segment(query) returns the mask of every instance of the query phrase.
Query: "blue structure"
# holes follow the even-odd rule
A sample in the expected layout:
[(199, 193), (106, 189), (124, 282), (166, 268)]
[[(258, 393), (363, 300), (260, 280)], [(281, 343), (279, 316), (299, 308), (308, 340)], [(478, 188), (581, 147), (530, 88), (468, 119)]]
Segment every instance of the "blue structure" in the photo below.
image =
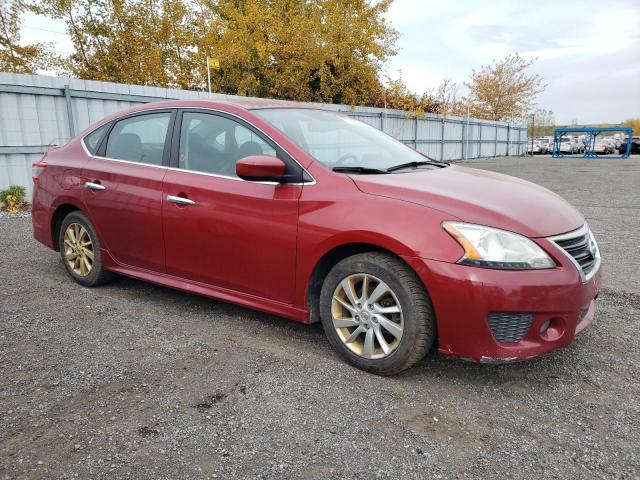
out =
[[(556, 128), (554, 132), (554, 145), (552, 155), (555, 158), (560, 158), (566, 156), (560, 152), (560, 142), (562, 137), (569, 133), (583, 133), (587, 134), (587, 149), (581, 158), (628, 158), (630, 152), (632, 140), (632, 129), (627, 127), (567, 127), (565, 128)], [(623, 132), (627, 136), (626, 151), (617, 156), (611, 156), (607, 155), (602, 157), (593, 151), (597, 135), (604, 132), (615, 133)]]

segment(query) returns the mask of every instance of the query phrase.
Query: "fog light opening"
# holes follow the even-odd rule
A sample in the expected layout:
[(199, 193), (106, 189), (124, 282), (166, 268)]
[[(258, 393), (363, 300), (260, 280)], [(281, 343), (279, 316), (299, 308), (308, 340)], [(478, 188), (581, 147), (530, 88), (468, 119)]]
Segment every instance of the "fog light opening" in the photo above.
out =
[(555, 341), (559, 339), (564, 335), (565, 331), (565, 322), (563, 318), (552, 318), (544, 322), (540, 327), (540, 336), (543, 340), (548, 341)]
[(550, 320), (546, 320), (541, 326), (539, 332), (540, 330), (540, 334), (544, 334), (548, 329), (550, 325)]

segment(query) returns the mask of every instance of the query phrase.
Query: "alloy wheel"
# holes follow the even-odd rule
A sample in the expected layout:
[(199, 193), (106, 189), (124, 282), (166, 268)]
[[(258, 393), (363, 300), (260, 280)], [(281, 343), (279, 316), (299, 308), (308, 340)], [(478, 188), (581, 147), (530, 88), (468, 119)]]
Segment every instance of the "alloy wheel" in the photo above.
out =
[(78, 223), (70, 223), (65, 231), (64, 238), (64, 253), (66, 261), (73, 272), (77, 275), (83, 277), (87, 276), (92, 271), (94, 260), (94, 256), (93, 245), (89, 234), (86, 228), (82, 225)]
[(351, 274), (342, 280), (337, 286), (333, 294), (331, 308), (333, 325), (340, 339), (353, 353), (367, 359), (379, 359), (387, 357), (399, 346), (402, 337), (404, 326), (404, 320), (401, 305), (392, 289), (384, 282), (375, 276), (365, 273)]

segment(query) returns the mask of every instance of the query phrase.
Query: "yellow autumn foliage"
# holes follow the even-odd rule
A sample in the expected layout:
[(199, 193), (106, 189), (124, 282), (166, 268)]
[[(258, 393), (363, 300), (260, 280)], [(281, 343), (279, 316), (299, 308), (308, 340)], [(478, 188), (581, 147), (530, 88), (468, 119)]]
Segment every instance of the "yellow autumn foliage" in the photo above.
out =
[(383, 0), (373, 3), (363, 0), (35, 0), (34, 9), (40, 13), (65, 20), (76, 52), (63, 63), (62, 71), (81, 78), (126, 83), (203, 90), (206, 85), (206, 56), (219, 59), (221, 68), (212, 71), (212, 84), (214, 91), (231, 94), (313, 101), (371, 104), (382, 101), (383, 91), (379, 78), (382, 65), (393, 54), (397, 34), (383, 18), (392, 0)]
[(470, 112), (472, 117), (493, 120), (504, 121), (526, 116), (534, 106), (536, 96), (545, 89), (541, 75), (528, 73), (529, 67), (533, 64), (533, 60), (525, 60), (516, 53), (482, 67), (477, 71), (473, 69), (470, 80), (465, 84), (469, 89)]

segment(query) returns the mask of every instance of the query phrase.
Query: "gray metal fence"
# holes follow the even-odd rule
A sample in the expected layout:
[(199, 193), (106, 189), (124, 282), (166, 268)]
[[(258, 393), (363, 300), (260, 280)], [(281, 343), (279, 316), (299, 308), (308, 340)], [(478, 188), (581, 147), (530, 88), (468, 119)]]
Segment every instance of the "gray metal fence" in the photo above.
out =
[[(31, 164), (37, 161), (50, 145), (61, 145), (91, 124), (110, 114), (138, 104), (170, 99), (186, 99), (209, 98), (209, 93), (44, 76), (0, 73), (0, 189), (16, 184), (25, 186), (31, 196)], [(526, 149), (526, 125), (427, 114), (419, 118), (415, 118), (402, 111), (367, 107), (351, 107), (344, 105), (312, 104), (328, 109), (343, 112), (378, 128), (433, 158), (445, 160), (461, 160), (485, 157), (523, 154)], [(217, 100), (231, 100), (238, 97), (214, 94), (210, 97)]]

